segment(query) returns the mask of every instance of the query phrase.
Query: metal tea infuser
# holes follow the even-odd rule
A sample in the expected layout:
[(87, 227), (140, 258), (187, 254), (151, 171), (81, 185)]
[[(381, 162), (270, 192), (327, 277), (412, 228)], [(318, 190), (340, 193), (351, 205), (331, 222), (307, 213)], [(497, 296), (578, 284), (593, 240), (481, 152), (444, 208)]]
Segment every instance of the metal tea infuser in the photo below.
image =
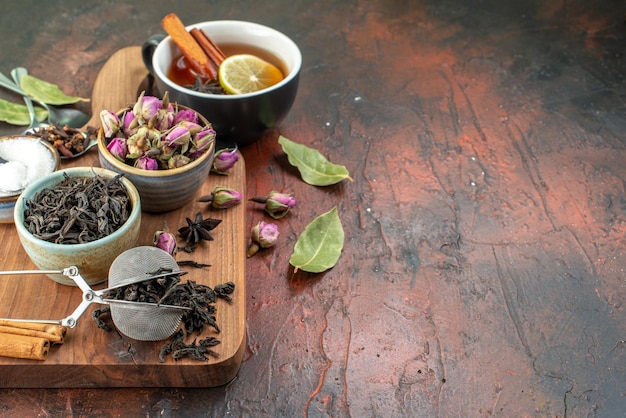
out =
[(74, 328), (77, 324), (78, 320), (92, 303), (109, 305), (111, 309), (111, 318), (117, 329), (123, 334), (136, 340), (145, 341), (160, 341), (168, 338), (177, 330), (185, 310), (191, 310), (187, 307), (142, 302), (111, 299), (104, 297), (108, 291), (149, 280), (175, 275), (181, 275), (187, 272), (179, 269), (178, 265), (172, 256), (166, 252), (155, 247), (142, 246), (130, 249), (118, 256), (111, 265), (109, 272), (109, 287), (101, 290), (93, 290), (79, 273), (79, 269), (74, 266), (68, 267), (61, 270), (28, 270), (0, 271), (0, 275), (37, 274), (62, 274), (74, 281), (82, 291), (82, 300), (78, 307), (68, 316), (62, 320), (16, 319), (5, 318), (6, 320), (23, 322), (50, 323)]

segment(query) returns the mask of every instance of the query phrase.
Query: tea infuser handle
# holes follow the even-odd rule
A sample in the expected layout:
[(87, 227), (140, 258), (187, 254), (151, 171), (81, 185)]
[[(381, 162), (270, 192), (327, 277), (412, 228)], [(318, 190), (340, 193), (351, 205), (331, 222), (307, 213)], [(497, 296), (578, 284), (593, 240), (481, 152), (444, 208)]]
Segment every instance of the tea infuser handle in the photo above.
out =
[(0, 275), (10, 275), (31, 274), (64, 274), (65, 270), (10, 270), (8, 271), (0, 271)]
[(77, 320), (92, 302), (93, 297), (88, 296), (94, 292), (80, 275), (77, 267), (72, 266), (61, 270), (24, 270), (0, 271), (0, 275), (40, 274), (62, 274), (73, 280), (82, 291), (83, 289), (83, 301), (75, 311), (67, 318), (60, 320), (23, 319), (7, 318), (0, 318), (11, 321), (31, 323), (46, 323), (66, 326), (72, 328), (76, 326)]
[[(93, 302), (102, 303), (106, 304), (100, 296), (94, 292), (80, 274), (77, 266), (72, 266), (59, 270), (26, 270), (0, 271), (0, 275), (29, 274), (62, 274), (75, 282), (78, 287), (83, 291), (83, 297), (81, 302), (71, 315), (61, 320), (21, 320), (19, 321), (33, 323), (37, 322), (59, 324), (71, 328), (75, 327), (79, 318)], [(9, 319), (14, 321), (16, 319)]]
[(62, 270), (62, 274), (72, 280), (83, 292), (83, 294), (90, 292), (93, 292), (91, 288), (87, 282), (83, 278), (80, 274), (78, 267), (74, 266), (69, 267)]
[(63, 274), (75, 282), (78, 287), (83, 291), (82, 300), (78, 307), (68, 316), (62, 320), (62, 325), (72, 328), (76, 326), (78, 320), (91, 304), (94, 303), (107, 304), (98, 292), (94, 291), (79, 273), (79, 269), (74, 265), (63, 270)]
[(81, 302), (77, 308), (68, 316), (62, 320), (61, 319), (61, 324), (70, 328), (74, 328), (77, 324), (79, 319), (92, 303), (106, 303), (97, 295), (96, 295), (91, 289), (83, 293), (83, 298)]

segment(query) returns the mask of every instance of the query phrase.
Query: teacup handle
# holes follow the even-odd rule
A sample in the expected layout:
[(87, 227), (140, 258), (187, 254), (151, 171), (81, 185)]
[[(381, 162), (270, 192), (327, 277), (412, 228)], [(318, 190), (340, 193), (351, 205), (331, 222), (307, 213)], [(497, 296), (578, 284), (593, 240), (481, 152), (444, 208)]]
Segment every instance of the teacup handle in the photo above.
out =
[(162, 40), (166, 38), (166, 35), (162, 34), (155, 34), (143, 43), (142, 48), (142, 58), (145, 66), (151, 74), (154, 74), (154, 69), (152, 63), (152, 59), (154, 52), (156, 48)]

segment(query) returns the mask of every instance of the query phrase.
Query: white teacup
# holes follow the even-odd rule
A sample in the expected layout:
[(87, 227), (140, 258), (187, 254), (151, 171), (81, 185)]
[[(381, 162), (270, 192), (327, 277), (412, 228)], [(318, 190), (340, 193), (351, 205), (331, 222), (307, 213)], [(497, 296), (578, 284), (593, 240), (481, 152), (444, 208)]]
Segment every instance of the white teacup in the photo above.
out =
[(195, 27), (201, 29), (217, 44), (240, 44), (265, 50), (278, 59), (283, 65), (286, 75), (282, 81), (270, 87), (257, 92), (234, 95), (224, 95), (199, 92), (182, 86), (169, 79), (167, 75), (170, 65), (181, 53), (170, 37), (156, 36), (144, 43), (142, 50), (144, 63), (154, 77), (156, 91), (150, 92), (162, 96), (167, 90), (171, 102), (176, 102), (187, 106), (199, 112), (210, 121), (217, 133), (217, 142), (245, 145), (255, 141), (268, 129), (276, 126), (286, 117), (296, 97), (302, 63), (302, 56), (298, 47), (289, 37), (274, 29), (258, 24), (249, 22), (224, 20), (204, 22), (187, 26), (187, 31)]

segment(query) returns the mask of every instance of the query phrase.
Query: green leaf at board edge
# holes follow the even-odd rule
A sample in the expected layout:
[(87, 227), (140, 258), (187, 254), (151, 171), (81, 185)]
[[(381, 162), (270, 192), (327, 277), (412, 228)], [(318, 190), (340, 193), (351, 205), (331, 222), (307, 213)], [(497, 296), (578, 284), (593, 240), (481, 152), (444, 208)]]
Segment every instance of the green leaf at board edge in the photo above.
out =
[(308, 225), (299, 237), (294, 247), (294, 249), (289, 261), (292, 266), (294, 266), (296, 272), (300, 269), (307, 272), (314, 273), (320, 273), (334, 267), (340, 257), (344, 243), (344, 233), (342, 225), (338, 215), (337, 205), (329, 211), (317, 217)]
[(326, 186), (335, 184), (345, 179), (352, 181), (348, 171), (345, 166), (331, 163), (318, 151), (314, 149), (292, 141), (280, 134), (278, 141), (282, 147), (283, 151), (287, 154), (290, 164), (298, 168), (303, 180), (310, 185), (319, 186)]
[[(30, 115), (26, 106), (17, 104), (4, 100), (0, 99), (0, 120), (13, 125), (30, 125)], [(48, 111), (36, 105), (35, 108), (36, 119), (40, 122), (48, 118)]]
[(62, 92), (58, 86), (27, 74), (22, 76), (20, 83), (20, 87), (29, 95), (36, 100), (51, 105), (63, 105), (76, 103), (80, 101), (89, 101), (89, 99), (73, 96), (69, 96)]

